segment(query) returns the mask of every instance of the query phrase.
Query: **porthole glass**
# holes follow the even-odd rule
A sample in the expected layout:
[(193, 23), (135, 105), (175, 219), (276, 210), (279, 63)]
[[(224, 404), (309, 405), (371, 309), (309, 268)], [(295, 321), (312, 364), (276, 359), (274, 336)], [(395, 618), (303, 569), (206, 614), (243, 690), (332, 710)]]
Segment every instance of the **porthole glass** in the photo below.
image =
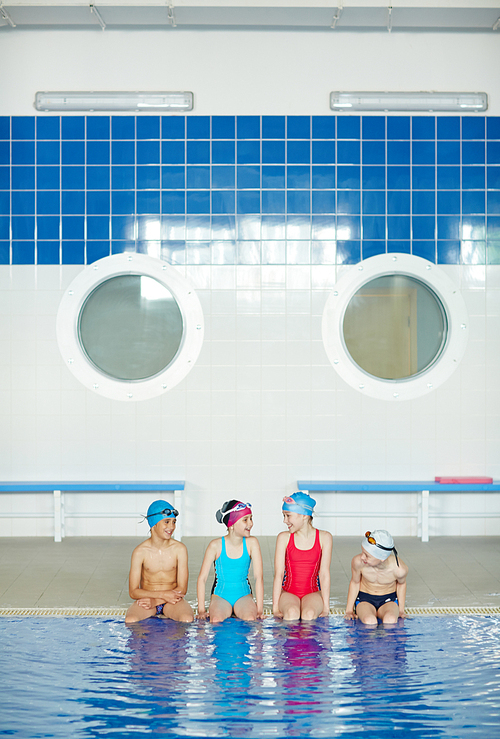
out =
[(119, 380), (136, 381), (155, 376), (169, 365), (176, 355), (182, 342), (183, 324), (181, 312), (175, 298), (167, 287), (149, 276), (129, 274), (113, 277), (100, 284), (87, 298), (80, 312), (78, 323), (78, 331), (81, 344), (89, 360), (101, 371), (108, 376)]
[(427, 369), (438, 359), (445, 344), (447, 333), (447, 320), (443, 305), (434, 292), (421, 281), (407, 275), (384, 275), (370, 281), (357, 290), (347, 305), (343, 322), (343, 335), (347, 351), (358, 366), (369, 374), (382, 379), (395, 380), (412, 377)]
[(409, 254), (381, 254), (367, 259), (343, 271), (327, 299), (323, 313), (322, 334), (325, 351), (338, 376), (358, 392), (375, 398), (398, 402), (427, 394), (446, 381), (458, 367), (465, 351), (468, 333), (468, 319), (466, 307), (459, 289), (443, 270), (427, 260)]

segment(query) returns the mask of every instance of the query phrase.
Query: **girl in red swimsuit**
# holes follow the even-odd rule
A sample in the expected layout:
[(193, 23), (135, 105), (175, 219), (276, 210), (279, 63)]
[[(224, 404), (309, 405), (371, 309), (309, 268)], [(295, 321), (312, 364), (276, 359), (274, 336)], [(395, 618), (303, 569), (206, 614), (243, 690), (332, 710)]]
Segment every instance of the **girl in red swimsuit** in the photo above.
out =
[(316, 529), (312, 526), (312, 515), (316, 501), (304, 492), (299, 492), (283, 499), (283, 517), (289, 532), (281, 532), (277, 537), (275, 557), (275, 572), (273, 588), (273, 614), (277, 617), (286, 620), (313, 620), (320, 616), (327, 616), (329, 612), (330, 580), (330, 566), (332, 551), (332, 537), (329, 532)]

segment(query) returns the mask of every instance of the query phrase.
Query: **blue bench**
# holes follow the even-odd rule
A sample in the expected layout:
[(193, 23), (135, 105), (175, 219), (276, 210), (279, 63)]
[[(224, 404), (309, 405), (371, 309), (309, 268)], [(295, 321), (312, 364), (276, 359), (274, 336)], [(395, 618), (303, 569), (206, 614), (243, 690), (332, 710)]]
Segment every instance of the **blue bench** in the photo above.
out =
[[(109, 493), (138, 492), (153, 492), (158, 493), (157, 497), (166, 497), (165, 493), (174, 493), (174, 507), (181, 512), (181, 495), (185, 485), (184, 481), (169, 481), (165, 482), (119, 482), (115, 483), (91, 482), (6, 482), (0, 483), (0, 493), (10, 494), (15, 493), (53, 493), (53, 514), (21, 513), (0, 514), (3, 518), (38, 517), (53, 517), (54, 523), (54, 542), (60, 542), (64, 536), (64, 498), (66, 494), (81, 492), (105, 492)], [(75, 512), (71, 514), (72, 518), (86, 518), (90, 517), (107, 518), (125, 518), (136, 517), (141, 514), (128, 512), (120, 513), (95, 512), (90, 514), (86, 512), (82, 513)], [(182, 537), (181, 526), (182, 518), (176, 526), (176, 537), (179, 541)]]
[[(397, 481), (316, 481), (298, 480), (298, 489), (309, 492), (312, 494), (326, 492), (399, 492), (415, 492), (420, 493), (419, 511), (416, 515), (418, 519), (419, 533), (423, 542), (427, 542), (429, 538), (429, 493), (474, 492), (500, 492), (500, 482), (482, 484), (462, 483), (446, 484), (424, 481), (405, 482)], [(319, 512), (317, 516), (329, 517), (346, 516), (352, 517), (359, 516), (359, 513), (337, 513)], [(381, 512), (376, 515), (384, 517), (396, 516), (400, 517), (404, 516), (408, 517), (413, 514), (403, 514), (395, 512)], [(374, 515), (371, 511), (368, 515)], [(461, 516), (467, 516), (464, 512)]]

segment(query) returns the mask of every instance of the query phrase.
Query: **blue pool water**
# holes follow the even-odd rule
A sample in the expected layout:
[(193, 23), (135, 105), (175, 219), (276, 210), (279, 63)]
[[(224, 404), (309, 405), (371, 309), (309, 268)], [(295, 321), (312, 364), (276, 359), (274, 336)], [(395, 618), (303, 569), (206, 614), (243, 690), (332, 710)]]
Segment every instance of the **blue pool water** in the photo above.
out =
[(324, 619), (314, 624), (285, 624), (269, 619), (253, 625), (231, 620), (215, 627), (205, 623), (185, 625), (154, 619), (129, 627), (116, 620), (73, 618), (0, 619), (0, 734), (28, 739), (43, 737), (139, 737), (144, 734), (171, 737), (342, 737), (376, 739), (389, 736), (440, 737), (492, 739), (500, 734), (500, 619), (496, 617), (410, 618), (397, 626), (372, 629), (336, 618)]

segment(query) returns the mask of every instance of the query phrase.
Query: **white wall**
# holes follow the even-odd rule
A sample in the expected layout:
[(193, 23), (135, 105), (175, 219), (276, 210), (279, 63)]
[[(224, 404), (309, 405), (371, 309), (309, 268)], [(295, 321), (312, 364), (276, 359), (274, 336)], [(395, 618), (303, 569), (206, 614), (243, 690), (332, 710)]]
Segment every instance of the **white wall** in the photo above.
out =
[(177, 28), (169, 31), (23, 31), (19, 29), (1, 32), (0, 68), (10, 72), (3, 75), (0, 115), (32, 115), (35, 92), (39, 90), (83, 90), (87, 89), (120, 90), (190, 90), (195, 93), (195, 114), (305, 114), (316, 115), (329, 113), (329, 93), (333, 90), (399, 90), (486, 91), (490, 97), (489, 114), (500, 115), (498, 72), (500, 65), (500, 47), (497, 34), (416, 34), (308, 32), (186, 31)]
[[(220, 534), (213, 512), (230, 496), (250, 500), (254, 506), (257, 533), (272, 535), (281, 529), (280, 500), (295, 490), (297, 478), (340, 479), (433, 479), (435, 475), (489, 475), (500, 479), (500, 267), (468, 266), (445, 269), (462, 291), (470, 313), (470, 342), (463, 363), (447, 383), (424, 399), (397, 404), (366, 399), (339, 379), (327, 359), (321, 341), (320, 321), (326, 297), (337, 276), (337, 268), (288, 267), (274, 283), (263, 268), (211, 266), (186, 267), (184, 273), (197, 289), (206, 317), (206, 343), (191, 375), (164, 398), (131, 405), (103, 399), (82, 388), (62, 363), (56, 342), (55, 318), (62, 291), (82, 267), (18, 266), (0, 268), (0, 478), (6, 480), (85, 480), (186, 479), (185, 535)], [(500, 48), (496, 36), (391, 34), (162, 32), (17, 32), (1, 34), (0, 67), (11, 71), (3, 76), (0, 115), (33, 115), (34, 93), (44, 89), (185, 89), (195, 91), (196, 114), (327, 114), (331, 89), (398, 89), (484, 90), (490, 94), (490, 114), (500, 115), (497, 92)], [(431, 533), (494, 534), (498, 528), (499, 496), (444, 496), (433, 503), (444, 514), (452, 503), (485, 515), (476, 519), (439, 518), (432, 523)], [(416, 534), (415, 519), (395, 518), (366, 519), (362, 515), (323, 522), (336, 534), (360, 534), (368, 528), (387, 527), (396, 535)], [(148, 531), (132, 519), (104, 522), (91, 518), (67, 523), (69, 535), (131, 535)], [(353, 496), (338, 503), (355, 511), (415, 509), (416, 497)], [(51, 535), (50, 520), (0, 519), (0, 535)], [(47, 508), (48, 502), (25, 496), (0, 498), (0, 512)], [(119, 495), (99, 498), (103, 511), (117, 510)], [(126, 500), (127, 510), (145, 512), (145, 499)], [(95, 511), (97, 502), (75, 497), (73, 505)]]

